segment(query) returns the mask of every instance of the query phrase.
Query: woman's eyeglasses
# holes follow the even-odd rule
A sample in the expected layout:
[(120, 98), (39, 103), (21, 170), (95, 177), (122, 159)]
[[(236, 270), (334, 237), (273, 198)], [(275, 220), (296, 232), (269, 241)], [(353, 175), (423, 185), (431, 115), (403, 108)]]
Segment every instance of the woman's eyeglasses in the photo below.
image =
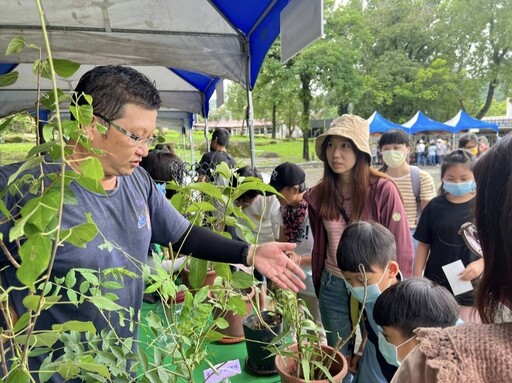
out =
[(478, 237), (476, 228), (474, 224), (470, 222), (466, 222), (461, 226), (459, 230), (459, 234), (463, 237), (465, 243), (471, 252), (479, 257), (483, 257), (483, 253)]
[(132, 133), (118, 125), (112, 121), (98, 114), (94, 114), (103, 120), (110, 126), (114, 127), (118, 131), (131, 139), (136, 146), (141, 146), (145, 145), (150, 146), (154, 145), (158, 139), (158, 136), (146, 137), (141, 137)]

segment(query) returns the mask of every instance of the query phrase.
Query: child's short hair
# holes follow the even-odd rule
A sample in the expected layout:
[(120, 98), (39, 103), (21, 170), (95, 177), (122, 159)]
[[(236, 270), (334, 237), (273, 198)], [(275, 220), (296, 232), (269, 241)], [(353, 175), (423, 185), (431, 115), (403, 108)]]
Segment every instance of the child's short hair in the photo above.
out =
[(392, 129), (383, 133), (379, 140), (378, 147), (382, 149), (383, 145), (399, 144), (403, 144), (407, 147), (410, 147), (410, 136), (404, 131), (400, 129)]
[(415, 328), (424, 327), (449, 327), (455, 325), (459, 317), (458, 309), (458, 305), (453, 295), (445, 288), (425, 278), (418, 277), (405, 280), (391, 286), (383, 292), (376, 301), (373, 311), (373, 316), (376, 323), (380, 326), (388, 326), (398, 329), (405, 338), (413, 337)]
[(345, 229), (341, 237), (337, 250), (337, 264), (342, 272), (360, 272), (359, 265), (363, 265), (367, 272), (374, 272), (371, 266), (378, 266), (384, 269), (390, 261), (396, 260), (396, 243), (393, 234), (386, 228), (378, 223), (373, 223), (362, 221), (357, 221), (348, 225)]

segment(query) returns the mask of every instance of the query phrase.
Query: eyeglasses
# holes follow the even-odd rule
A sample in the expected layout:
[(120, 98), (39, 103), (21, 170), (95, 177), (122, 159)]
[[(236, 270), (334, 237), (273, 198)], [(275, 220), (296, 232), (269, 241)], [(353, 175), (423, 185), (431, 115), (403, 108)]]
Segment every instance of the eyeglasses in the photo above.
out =
[(132, 133), (118, 125), (112, 121), (98, 114), (94, 114), (103, 120), (110, 126), (114, 127), (118, 131), (128, 137), (133, 141), (135, 145), (139, 147), (144, 145), (151, 146), (155, 144), (158, 139), (158, 136), (146, 137), (141, 137)]
[(483, 257), (483, 253), (478, 237), (477, 230), (474, 224), (470, 222), (465, 222), (460, 228), (459, 233), (463, 238), (465, 243), (471, 252), (479, 257)]

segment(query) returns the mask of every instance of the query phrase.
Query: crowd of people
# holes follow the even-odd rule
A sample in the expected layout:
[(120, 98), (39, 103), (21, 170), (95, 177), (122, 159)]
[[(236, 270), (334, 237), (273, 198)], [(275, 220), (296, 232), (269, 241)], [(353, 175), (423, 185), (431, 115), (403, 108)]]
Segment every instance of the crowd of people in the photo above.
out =
[[(94, 119), (85, 129), (93, 146), (105, 154), (92, 154), (78, 142), (69, 142), (75, 148), (70, 163), (78, 163), (88, 156), (97, 155), (106, 176), (100, 181), (107, 195), (98, 195), (72, 183), (77, 205), (64, 211), (64, 224), (78, 224), (90, 211), (102, 234), (125, 246), (124, 250), (145, 263), (150, 245), (171, 245), (197, 257), (236, 264), (254, 265), (263, 278), (298, 292), (325, 333), (325, 342), (334, 347), (340, 338), (349, 339), (352, 330), (354, 309), (365, 308), (360, 339), (349, 341), (340, 351), (346, 356), (350, 371), (343, 382), (508, 382), (512, 376), (512, 323), (502, 322), (501, 313), (512, 308), (512, 244), (512, 135), (507, 135), (491, 147), (487, 139), (470, 134), (461, 136), (457, 150), (449, 150), (444, 140), (414, 142), (401, 130), (388, 130), (379, 138), (378, 151), (370, 147), (369, 123), (359, 116), (344, 114), (333, 121), (329, 129), (315, 139), (316, 156), (323, 162), (323, 176), (317, 185), (306, 185), (306, 173), (299, 165), (287, 162), (274, 167), (269, 183), (279, 194), (250, 191), (239, 196), (235, 202), (255, 223), (258, 245), (248, 245), (233, 232), (232, 241), (190, 224), (167, 202), (174, 192), (165, 186), (171, 180), (182, 186), (193, 175), (169, 145), (147, 148), (155, 127), (160, 98), (152, 83), (137, 71), (116, 65), (95, 68), (83, 76), (75, 91), (93, 95)], [(241, 167), (229, 153), (229, 131), (219, 128), (212, 133), (210, 149), (192, 170), (202, 182), (218, 183), (214, 169), (223, 161), (241, 177), (262, 177), (257, 168)], [(120, 266), (138, 272), (122, 255), (104, 254), (100, 243), (93, 240), (83, 251), (67, 247), (58, 250), (53, 274), (64, 275), (72, 267), (102, 268)], [(37, 326), (42, 329), (75, 318), (88, 318), (100, 329), (107, 325), (95, 308), (54, 306), (43, 312)], [(122, 290), (118, 304), (141, 309), (143, 281), (133, 280)], [(0, 252), (2, 288), (20, 285), (6, 255)], [(15, 216), (27, 201), (25, 190), (2, 197), (6, 208)], [(17, 244), (6, 241), (13, 223), (0, 213), (0, 231), (10, 252), (18, 258)], [(412, 149), (418, 166), (439, 165), (441, 186), (436, 193), (433, 176), (409, 162)], [(26, 290), (13, 290), (9, 303), (18, 317), (26, 310), (22, 303)], [(2, 190), (23, 164), (14, 164), (0, 168), (0, 186)], [(468, 245), (464, 227), (477, 231), (481, 252)], [(44, 356), (30, 358), (35, 371), (42, 363)], [(448, 266), (459, 267), (455, 279), (447, 271)], [(128, 328), (118, 328), (120, 336), (134, 335)], [(458, 283), (469, 282), (471, 287), (460, 293)], [(57, 165), (47, 164), (44, 171), (54, 171)], [(108, 128), (106, 132), (97, 129), (96, 121)], [(383, 161), (375, 167), (377, 155)], [(38, 168), (27, 172), (37, 176)]]

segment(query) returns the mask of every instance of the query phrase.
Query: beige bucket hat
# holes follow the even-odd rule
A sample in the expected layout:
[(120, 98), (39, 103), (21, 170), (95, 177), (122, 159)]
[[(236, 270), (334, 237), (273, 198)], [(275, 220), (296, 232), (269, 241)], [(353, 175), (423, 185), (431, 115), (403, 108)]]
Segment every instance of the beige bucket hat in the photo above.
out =
[(344, 114), (342, 116), (335, 119), (328, 130), (316, 138), (315, 143), (315, 150), (318, 158), (325, 162), (326, 160), (324, 153), (322, 153), (322, 145), (328, 136), (340, 136), (346, 138), (351, 139), (359, 150), (367, 154), (371, 159), (371, 152), (369, 142), (369, 126), (368, 121), (356, 115)]

